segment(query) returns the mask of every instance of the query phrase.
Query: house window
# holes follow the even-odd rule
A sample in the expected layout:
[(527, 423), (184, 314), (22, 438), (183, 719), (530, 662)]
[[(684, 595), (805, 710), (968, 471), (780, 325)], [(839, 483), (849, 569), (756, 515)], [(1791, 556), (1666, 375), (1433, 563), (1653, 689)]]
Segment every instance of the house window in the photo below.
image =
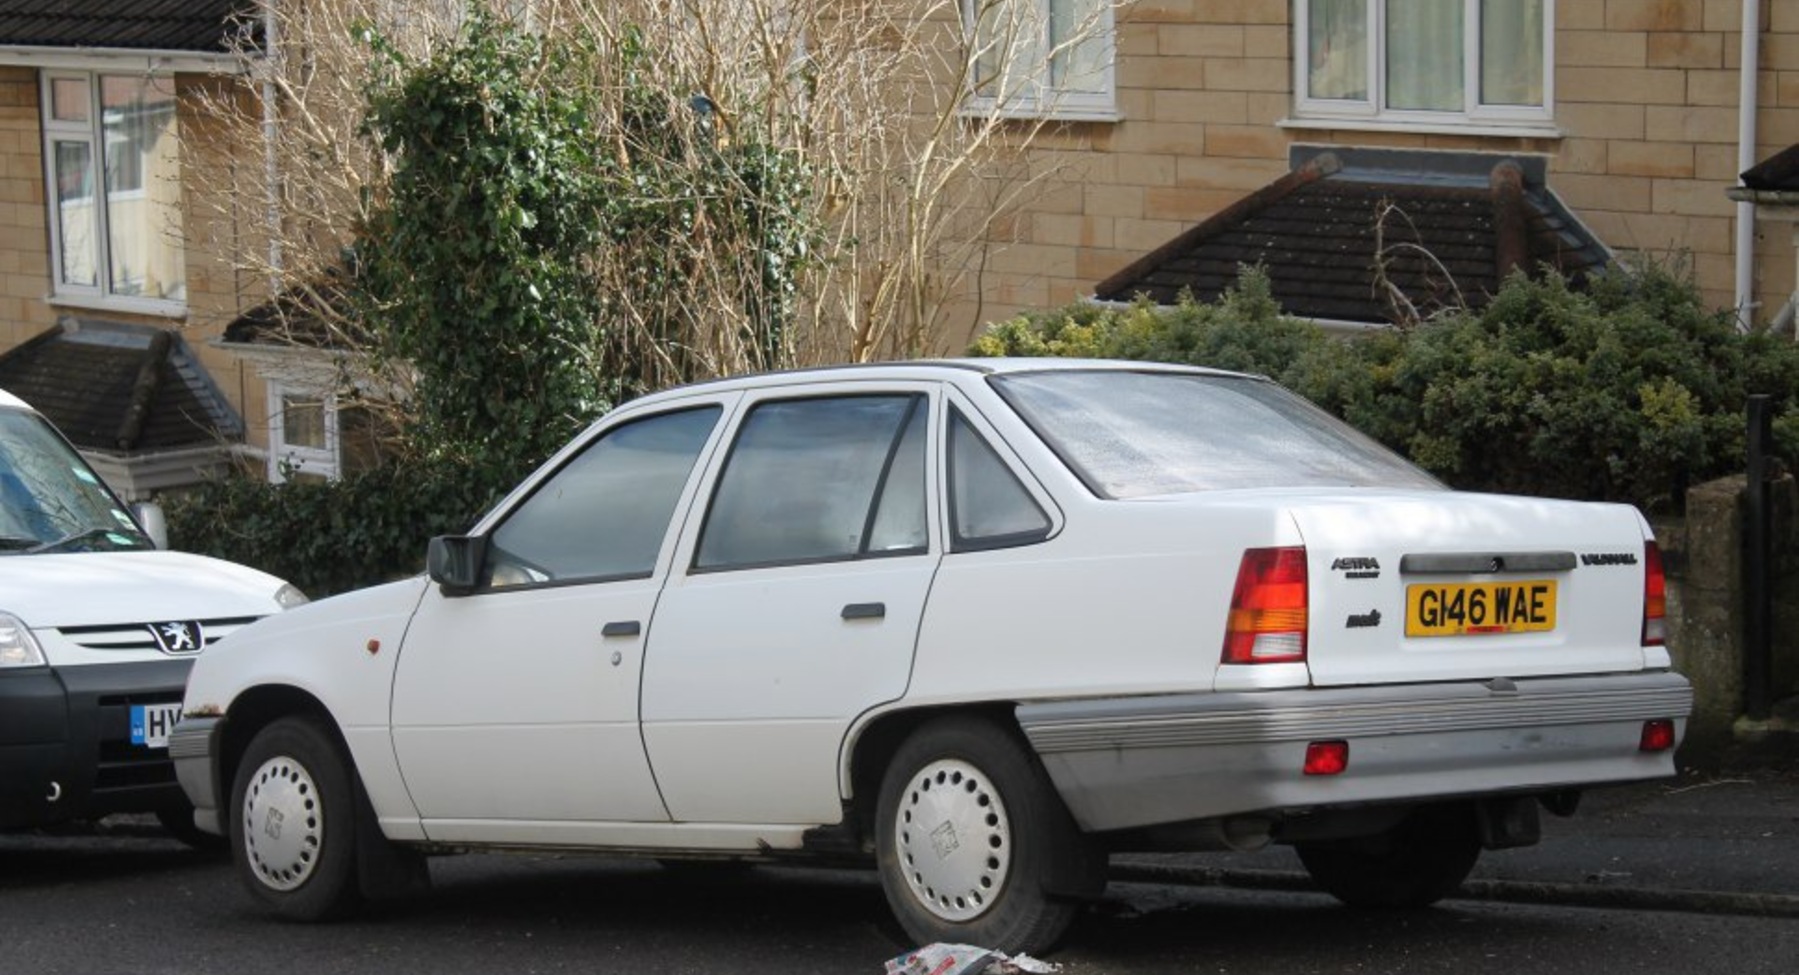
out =
[(272, 382), (269, 386), (269, 480), (278, 483), (296, 476), (331, 480), (339, 477), (339, 417), (334, 394)]
[(1117, 118), (1113, 76), (1114, 32), (1112, 0), (962, 0), (964, 23), (970, 25), (968, 61), (971, 95), (966, 106), (971, 113), (1078, 120), (1113, 120)]
[(172, 76), (55, 71), (43, 74), (42, 97), (44, 150), (52, 257), (53, 294), (58, 299), (96, 302), (149, 312), (180, 312), (186, 299), (184, 258), (181, 243), (180, 160), (175, 88)]
[(1546, 125), (1551, 121), (1553, 0), (1295, 0), (1297, 114), (1303, 117), (1422, 124)]

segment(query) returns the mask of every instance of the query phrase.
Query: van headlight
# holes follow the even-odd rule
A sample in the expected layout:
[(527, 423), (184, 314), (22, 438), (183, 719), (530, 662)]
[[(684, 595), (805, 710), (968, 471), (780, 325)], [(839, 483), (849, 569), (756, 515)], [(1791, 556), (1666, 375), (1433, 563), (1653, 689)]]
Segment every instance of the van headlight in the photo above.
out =
[(8, 613), (0, 612), (0, 668), (39, 666), (45, 665), (46, 660), (39, 645), (29, 628), (22, 620)]
[(286, 583), (275, 593), (274, 598), (278, 605), (284, 610), (292, 609), (309, 602), (308, 597), (297, 587), (290, 583)]

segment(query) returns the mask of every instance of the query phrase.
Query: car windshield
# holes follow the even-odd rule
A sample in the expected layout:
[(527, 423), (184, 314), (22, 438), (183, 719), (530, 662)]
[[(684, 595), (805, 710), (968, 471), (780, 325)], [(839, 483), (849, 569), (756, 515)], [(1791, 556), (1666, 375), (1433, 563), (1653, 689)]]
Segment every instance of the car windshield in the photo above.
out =
[(0, 556), (55, 551), (101, 551), (154, 548), (131, 517), (77, 453), (40, 416), (16, 409), (0, 409)]
[(1073, 370), (1006, 374), (990, 378), (1000, 394), (1098, 496), (1117, 499), (1227, 489), (1322, 486), (1442, 489), (1440, 482), (1371, 439), (1272, 382), (1244, 376), (1114, 370)]

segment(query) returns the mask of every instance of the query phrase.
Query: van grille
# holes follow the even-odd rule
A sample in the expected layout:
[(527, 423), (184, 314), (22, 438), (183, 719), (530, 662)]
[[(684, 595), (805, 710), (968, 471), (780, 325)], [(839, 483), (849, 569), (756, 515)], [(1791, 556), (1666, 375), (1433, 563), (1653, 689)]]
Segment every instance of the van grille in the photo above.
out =
[[(164, 621), (63, 627), (57, 631), (73, 643), (85, 648), (100, 651), (154, 651), (160, 649), (151, 628)], [(202, 647), (211, 645), (258, 619), (254, 616), (197, 620), (202, 634)]]

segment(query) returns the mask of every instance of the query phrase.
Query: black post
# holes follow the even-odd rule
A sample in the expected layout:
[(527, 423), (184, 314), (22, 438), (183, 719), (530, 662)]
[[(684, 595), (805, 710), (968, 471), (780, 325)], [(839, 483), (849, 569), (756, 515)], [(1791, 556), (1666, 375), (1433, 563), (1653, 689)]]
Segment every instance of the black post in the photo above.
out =
[(1772, 656), (1771, 637), (1772, 593), (1769, 578), (1771, 515), (1767, 489), (1767, 461), (1772, 438), (1770, 396), (1757, 394), (1748, 397), (1747, 463), (1747, 518), (1745, 543), (1744, 604), (1745, 613), (1744, 690), (1746, 713), (1751, 720), (1765, 720), (1770, 716), (1772, 704)]

